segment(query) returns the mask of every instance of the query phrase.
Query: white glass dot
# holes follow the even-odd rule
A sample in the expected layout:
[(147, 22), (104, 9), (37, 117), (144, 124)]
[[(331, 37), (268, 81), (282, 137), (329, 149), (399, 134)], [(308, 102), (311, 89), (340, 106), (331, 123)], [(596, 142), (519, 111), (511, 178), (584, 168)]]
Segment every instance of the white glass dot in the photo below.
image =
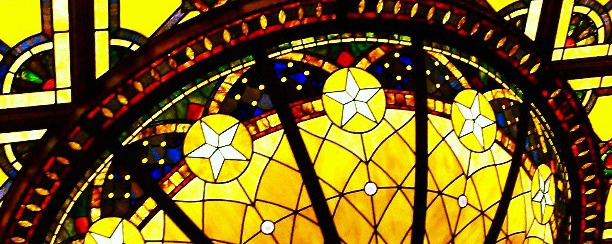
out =
[(466, 196), (464, 195), (460, 195), (458, 199), (458, 203), (461, 208), (463, 208), (467, 206), (468, 200)]
[(262, 233), (266, 234), (270, 235), (269, 234), (273, 233), (275, 227), (273, 222), (269, 220), (265, 220), (261, 225), (261, 229)]
[(371, 196), (375, 194), (377, 191), (377, 185), (373, 182), (369, 182), (365, 184), (364, 189), (364, 190), (366, 194)]

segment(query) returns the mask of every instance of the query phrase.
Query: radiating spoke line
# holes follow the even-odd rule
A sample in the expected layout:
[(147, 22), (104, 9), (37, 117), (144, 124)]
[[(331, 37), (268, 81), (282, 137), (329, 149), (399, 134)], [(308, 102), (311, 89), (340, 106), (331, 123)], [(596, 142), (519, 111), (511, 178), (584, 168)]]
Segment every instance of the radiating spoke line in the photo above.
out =
[(526, 149), (524, 143), (527, 137), (527, 130), (529, 118), (529, 106), (522, 104), (519, 117), (517, 139), (515, 140), (516, 148), (513, 154), (511, 163), (505, 187), (492, 223), (484, 243), (496, 243), (498, 237), (504, 221), (507, 215), (508, 208), (511, 200), (514, 189), (520, 170), (522, 163), (522, 157)]
[(142, 169), (142, 165), (138, 162), (142, 159), (137, 156), (143, 154), (148, 151), (136, 142), (120, 149), (121, 151), (115, 154), (114, 163), (118, 166), (129, 172), (132, 176), (134, 180), (158, 205), (160, 209), (164, 211), (193, 243), (208, 243), (212, 244), (212, 242), (204, 233), (178, 206), (161, 188), (157, 182)]
[(258, 66), (254, 71), (259, 78), (267, 82), (266, 87), (270, 87), (269, 94), (293, 153), (305, 186), (309, 196), (326, 244), (331, 244), (342, 243), (339, 236), (317, 175), (300, 132), (299, 128), (289, 106), (289, 101), (287, 97), (285, 88), (281, 82), (274, 83), (277, 79), (271, 62), (265, 53), (260, 53), (257, 58), (258, 62)]
[(419, 58), (416, 58), (413, 66), (415, 71), (415, 92), (414, 96), (415, 100), (415, 141), (416, 145), (415, 154), (416, 158), (415, 169), (415, 183), (414, 206), (413, 215), (412, 234), (411, 239), (412, 243), (423, 243), (426, 232), (425, 233), (426, 212), (427, 208), (428, 166), (428, 144), (427, 139), (428, 131), (427, 100), (427, 88), (425, 72), (425, 61), (426, 55), (423, 49), (423, 40), (417, 37), (413, 39), (413, 56)]

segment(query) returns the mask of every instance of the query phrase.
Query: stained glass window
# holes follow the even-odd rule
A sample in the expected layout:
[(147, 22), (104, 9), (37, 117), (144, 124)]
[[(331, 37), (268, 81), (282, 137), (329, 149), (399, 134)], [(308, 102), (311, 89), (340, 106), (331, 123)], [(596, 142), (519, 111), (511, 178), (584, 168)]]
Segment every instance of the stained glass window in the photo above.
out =
[(610, 208), (606, 207), (612, 169), (612, 134), (608, 125), (610, 96), (610, 2), (571, 0), (438, 1), (372, 0), (340, 1), (240, 1), (176, 0), (168, 1), (110, 0), (76, 1), (69, 0), (13, 1), (0, 2), (0, 21), (9, 22), (19, 19), (21, 24), (0, 26), (0, 76), (3, 86), (0, 108), (0, 243), (450, 243), (601, 242), (612, 238)]

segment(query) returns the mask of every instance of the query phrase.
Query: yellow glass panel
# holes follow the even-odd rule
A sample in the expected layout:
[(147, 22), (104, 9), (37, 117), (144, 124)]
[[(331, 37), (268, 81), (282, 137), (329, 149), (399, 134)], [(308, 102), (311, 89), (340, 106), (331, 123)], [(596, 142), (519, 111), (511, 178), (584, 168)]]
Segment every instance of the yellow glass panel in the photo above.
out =
[(362, 243), (367, 244), (373, 232), (373, 229), (370, 223), (358, 213), (356, 209), (345, 198), (341, 198), (339, 202), (334, 216), (334, 221), (336, 225), (338, 232), (342, 239), (348, 243)]
[[(297, 196), (299, 195), (302, 184), (301, 175), (296, 171), (288, 167), (278, 163), (270, 163), (266, 168), (262, 177), (257, 195), (257, 199), (273, 202), (282, 206), (292, 209), (297, 205)], [(282, 184), (278, 183), (282, 182)], [(285, 197), (278, 197), (283, 196)], [(293, 196), (295, 197), (288, 197)]]
[(89, 244), (110, 243), (119, 241), (126, 244), (144, 244), (143, 237), (135, 225), (128, 221), (115, 217), (107, 217), (109, 218), (104, 218), (97, 221), (90, 227), (85, 237), (84, 243)]
[[(276, 222), (282, 218), (292, 215), (293, 211), (293, 207), (289, 209), (279, 206), (275, 204), (269, 203), (262, 201), (258, 201), (255, 203), (255, 207), (263, 219), (272, 222)], [(259, 224), (261, 225), (263, 222)]]
[(387, 109), (386, 113), (385, 114), (385, 119), (393, 128), (397, 130), (401, 128), (405, 125), (413, 118), (414, 114), (414, 112), (410, 111), (406, 111), (391, 109)]
[(390, 135), (395, 132), (393, 128), (385, 121), (381, 121), (380, 124), (370, 131), (362, 134), (362, 139), (366, 157), (373, 154), (378, 148), (381, 143)]
[(428, 160), (429, 162), (429, 169), (431, 173), (435, 179), (438, 186), (443, 189), (444, 188), (451, 183), (454, 179), (463, 174), (463, 169), (459, 164), (454, 154), (451, 149), (446, 142), (442, 142), (434, 152), (430, 156)]
[(277, 131), (272, 133), (258, 139), (253, 142), (253, 148), (254, 151), (267, 157), (272, 157), (281, 140), (283, 133), (282, 131)]
[(41, 138), (47, 130), (45, 129), (37, 129), (39, 130), (21, 131), (4, 133), (0, 133), (0, 144), (10, 143), (17, 142), (28, 141), (33, 140), (37, 140)]
[(562, 7), (559, 19), (559, 26), (558, 24), (557, 30), (554, 47), (559, 48), (564, 47), (567, 35), (569, 28), (570, 19), (571, 17), (573, 8), (574, 0), (563, 0)]
[(129, 48), (131, 44), (132, 46), (132, 42), (128, 41), (129, 40), (117, 39), (111, 39), (110, 42), (111, 45), (116, 46), (120, 46), (128, 48)]
[(68, 0), (53, 0), (52, 2), (53, 16), (53, 23), (54, 31), (67, 31), (69, 28), (69, 23), (68, 4)]
[(334, 143), (327, 141), (325, 141), (322, 146), (318, 158), (316, 159), (315, 168), (319, 177), (325, 180), (333, 187), (337, 190), (341, 190), (344, 186), (353, 170), (360, 161), (356, 156), (345, 149)]
[(41, 19), (40, 0), (5, 0), (0, 2), (0, 23), (4, 23), (0, 27), (0, 40), (4, 41), (6, 44), (12, 47), (19, 42), (30, 36), (41, 32), (42, 25), (41, 24)]
[[(336, 144), (341, 145), (349, 151), (349, 152), (354, 154), (355, 156), (364, 161), (367, 159), (365, 153), (365, 152), (360, 134), (352, 133), (343, 130), (336, 126), (332, 125), (326, 139), (333, 142), (338, 143)], [(347, 142), (355, 142), (353, 143), (345, 143)]]
[[(11, 144), (5, 144), (4, 146), (4, 150), (7, 160), (8, 158), (9, 163), (14, 163), (12, 164), (18, 163), (13, 151), (12, 146)], [(19, 168), (16, 170), (20, 170)]]
[(596, 11), (592, 11), (590, 12), (589, 12), (588, 16), (594, 21), (597, 28), (598, 34), (598, 38), (597, 43), (602, 43), (604, 42), (605, 34), (605, 28), (603, 28), (603, 21)]
[(264, 170), (267, 165), (268, 165), (269, 159), (258, 154), (254, 154), (249, 165), (243, 174), (237, 179), (242, 187), (243, 187), (246, 194), (249, 199), (254, 199)]
[(56, 95), (57, 103), (59, 104), (66, 103), (70, 103), (71, 101), (71, 89), (61, 89), (56, 91)]
[[(413, 214), (411, 202), (412, 198), (399, 192), (397, 192), (389, 204), (385, 214), (379, 222), (377, 230), (380, 235), (389, 243), (401, 243), (403, 235), (398, 233), (406, 233), (412, 224), (412, 218), (408, 218), (403, 216), (412, 216)], [(410, 241), (410, 236), (406, 239)], [(403, 214), (392, 214), (395, 213), (401, 213)], [(404, 190), (408, 191), (412, 192), (412, 190)]]
[(30, 52), (33, 54), (37, 54), (43, 51), (49, 50), (53, 48), (53, 43), (50, 42), (42, 44), (32, 47), (32, 49), (30, 49)]
[(250, 200), (240, 185), (239, 181), (232, 180), (232, 181), (222, 184), (206, 184), (204, 199), (224, 199), (247, 203), (251, 201)]
[[(408, 143), (409, 147), (414, 149), (416, 148), (416, 144), (415, 137), (416, 139), (415, 132), (415, 121), (411, 119), (405, 126), (401, 127), (402, 128), (398, 130), (399, 135)], [(410, 116), (414, 115), (413, 112)]]
[[(204, 208), (204, 223), (205, 221), (204, 229), (206, 234), (213, 237), (216, 239), (236, 243), (240, 242), (241, 232), (240, 227), (244, 218), (246, 205), (238, 203), (210, 201), (205, 203)], [(245, 225), (254, 225), (259, 226), (262, 221), (257, 221), (260, 223), (245, 223)], [(217, 224), (222, 220), (224, 224)]]
[(262, 219), (256, 209), (251, 207), (247, 207), (244, 216), (243, 221), (244, 223), (242, 233), (242, 239), (245, 240), (251, 237), (261, 230), (260, 226), (263, 220)]
[[(371, 205), (373, 205), (372, 209), (374, 214), (374, 220), (379, 222), (385, 212), (386, 209), (395, 194), (396, 194), (397, 190), (395, 189), (380, 189), (378, 190), (377, 190), (375, 195), (373, 195), (371, 201)], [(368, 203), (367, 199), (366, 201), (362, 202)], [(378, 183), (379, 181), (374, 180)], [(357, 195), (355, 194), (350, 194), (353, 195)]]
[[(412, 167), (413, 169), (414, 156), (407, 154), (405, 162), (400, 165), (392, 165), (391, 161), (382, 161), (382, 163), (378, 164), (375, 162), (370, 162), (368, 165), (368, 172), (367, 176), (369, 176), (371, 182), (374, 182), (378, 188), (387, 187), (395, 187), (401, 183), (404, 179)], [(413, 184), (413, 181), (407, 181), (408, 182), (403, 182), (407, 185)], [(401, 169), (397, 172), (393, 172), (394, 169)], [(362, 190), (364, 190), (366, 186), (362, 186)], [(354, 174), (351, 178), (355, 177)], [(406, 166), (403, 169), (402, 166)], [(378, 191), (375, 192), (378, 194)]]
[[(497, 203), (501, 197), (501, 193), (503, 189), (503, 186), (500, 186), (498, 179), (498, 175), (496, 167), (486, 167), (476, 173), (472, 177), (473, 181), (475, 184), (477, 193), (483, 210), (488, 208), (492, 205)], [(500, 172), (500, 174), (507, 174), (507, 172)]]
[(543, 1), (531, 1), (529, 5), (529, 10), (525, 27), (525, 33), (530, 39), (535, 40), (537, 32), (538, 24), (539, 21), (542, 8)]
[[(434, 243), (447, 243), (452, 239), (450, 233), (452, 233), (451, 222), (448, 218), (444, 202), (443, 203), (442, 197), (437, 197), (429, 206), (426, 213), (426, 230), (429, 242)], [(431, 192), (427, 194), (431, 194), (436, 195), (436, 193), (431, 193)], [(450, 206), (452, 203), (449, 203)]]
[(428, 126), (427, 130), (428, 136), (427, 134), (428, 148), (428, 153), (430, 153), (434, 151), (439, 143), (443, 140), (442, 136), (437, 132), (431, 122), (432, 121), (428, 121)]
[(179, 23), (180, 24), (199, 15), (201, 13), (198, 11), (191, 11), (187, 13)]
[(151, 36), (170, 16), (181, 4), (181, 0), (175, 0), (157, 1), (153, 4), (147, 0), (122, 0), (120, 3), (120, 23), (121, 27), (139, 32), (140, 33), (147, 37)]
[(189, 241), (189, 239), (175, 223), (166, 215), (164, 215), (164, 228), (162, 233), (164, 233), (164, 240), (175, 241)]
[(612, 76), (605, 76), (602, 78), (601, 87), (604, 88), (612, 87)]
[(291, 216), (289, 217), (284, 219), (279, 222), (275, 223), (275, 230), (273, 234), (275, 238), (280, 242), (278, 243), (291, 243), (292, 237), (293, 224), (294, 222), (295, 216)]
[(201, 202), (176, 202), (177, 205), (201, 230), (203, 224), (202, 219), (203, 221), (203, 203)]
[(100, 77), (103, 74), (109, 69), (109, 61), (110, 57), (109, 50), (109, 31), (95, 31), (95, 53), (96, 57), (95, 61), (96, 65), (96, 78)]
[(487, 1), (496, 12), (500, 10), (508, 5), (517, 1), (518, 0), (487, 0)]
[[(362, 192), (358, 192), (354, 193), (348, 194), (343, 197), (343, 200), (347, 201), (350, 206), (356, 211), (360, 213), (358, 213), (363, 218), (371, 225), (375, 224), (373, 205), (372, 199), (367, 195)], [(357, 217), (357, 215), (354, 216)]]
[(276, 152), (272, 158), (277, 161), (282, 163), (296, 170), (298, 170), (297, 164), (294, 157), (289, 144), (286, 136), (283, 136)]
[(94, 28), (97, 29), (103, 29), (108, 28), (109, 16), (109, 7), (108, 5), (109, 1), (107, 0), (94, 0)]
[(203, 194), (202, 190), (204, 189), (204, 184), (206, 183), (198, 178), (194, 178), (173, 197), (173, 200), (184, 201), (195, 201), (202, 200), (203, 198)]
[(561, 60), (563, 56), (563, 51), (565, 50), (561, 49), (557, 49), (553, 51), (552, 57), (552, 61), (556, 61)]
[(70, 81), (71, 77), (70, 70), (70, 48), (69, 33), (58, 33), (54, 35), (54, 51), (56, 78), (56, 88), (65, 88), (70, 87)]
[(55, 103), (55, 95), (56, 95), (54, 91), (45, 91), (41, 92), (27, 93), (16, 94), (0, 95), (0, 109), (27, 107), (43, 105), (49, 105)]
[(609, 124), (610, 120), (610, 107), (612, 107), (612, 96), (605, 96), (603, 97), (599, 97), (596, 101), (594, 106), (589, 115), (588, 115), (594, 130), (601, 139), (605, 141), (612, 139), (612, 128)]
[(528, 194), (524, 194), (519, 196), (512, 199), (509, 205), (508, 209), (508, 213), (506, 219), (507, 219), (506, 232), (510, 235), (516, 233), (523, 232), (527, 230), (527, 225), (526, 227), (527, 221), (526, 216), (524, 213), (529, 210), (525, 204), (525, 201), (530, 199), (524, 199), (528, 198)]
[(323, 141), (324, 140), (311, 134), (303, 130), (300, 130), (300, 133), (305, 144), (306, 145), (312, 145), (307, 147), (307, 150), (309, 154), (310, 159), (315, 159), (319, 151), (321, 145)]
[(318, 226), (309, 220), (303, 217), (299, 216), (295, 220), (294, 228), (293, 243), (323, 243), (323, 238), (319, 226)]
[[(31, 52), (25, 52), (14, 61), (16, 62), (14, 62), (9, 70), (10, 72), (15, 73), (16, 73), (20, 66), (32, 56)], [(9, 89), (7, 90), (6, 84), (3, 89), (3, 92), (6, 93), (10, 92), (10, 87), (8, 87)]]
[(326, 136), (332, 123), (331, 122), (328, 118), (324, 117), (317, 117), (319, 118), (315, 118), (301, 122), (300, 122), (298, 126), (308, 132), (318, 137), (322, 138)]
[(605, 205), (605, 222), (609, 222), (612, 221), (612, 194), (608, 193), (607, 199)]
[(598, 44), (600, 45), (585, 46), (570, 48), (565, 49), (563, 56), (564, 61), (565, 60), (581, 58), (592, 57), (606, 56), (608, 54), (609, 46), (608, 44)]
[(2, 170), (0, 170), (0, 186), (3, 186), (4, 184), (8, 179), (8, 175)]
[[(605, 230), (604, 230), (602, 238), (605, 239), (607, 239), (612, 238), (612, 229), (607, 229)], [(1, 203), (0, 201), (0, 205), (1, 207)]]
[(585, 78), (568, 80), (568, 82), (572, 88), (572, 89), (577, 90), (585, 90), (589, 89), (598, 88), (602, 79), (601, 77), (588, 77), (590, 78)]
[[(358, 165), (346, 185), (344, 191), (348, 192), (353, 191), (358, 191), (363, 190), (364, 186), (369, 182), (368, 173), (368, 168), (366, 164), (358, 164)], [(333, 210), (333, 208), (330, 209)]]
[[(527, 234), (528, 238), (525, 242), (530, 243), (553, 243), (552, 239), (552, 235), (550, 227), (550, 225), (543, 225), (538, 223), (534, 220), (532, 225)], [(544, 241), (543, 241), (538, 238), (544, 238)]]

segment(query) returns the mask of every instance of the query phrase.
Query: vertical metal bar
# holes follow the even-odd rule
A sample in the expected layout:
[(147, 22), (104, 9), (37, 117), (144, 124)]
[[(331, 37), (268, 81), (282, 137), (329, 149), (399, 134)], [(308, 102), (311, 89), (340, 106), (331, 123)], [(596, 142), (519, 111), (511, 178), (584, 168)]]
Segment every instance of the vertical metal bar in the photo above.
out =
[(411, 238), (412, 243), (422, 243), (425, 236), (425, 229), (427, 202), (428, 170), (428, 160), (427, 125), (428, 121), (427, 96), (427, 88), (425, 71), (426, 69), (425, 64), (426, 54), (423, 48), (423, 38), (412, 36), (414, 58), (415, 82), (415, 91), (414, 95), (415, 103), (415, 139), (416, 145), (415, 184), (414, 206), (413, 213), (412, 235)]

